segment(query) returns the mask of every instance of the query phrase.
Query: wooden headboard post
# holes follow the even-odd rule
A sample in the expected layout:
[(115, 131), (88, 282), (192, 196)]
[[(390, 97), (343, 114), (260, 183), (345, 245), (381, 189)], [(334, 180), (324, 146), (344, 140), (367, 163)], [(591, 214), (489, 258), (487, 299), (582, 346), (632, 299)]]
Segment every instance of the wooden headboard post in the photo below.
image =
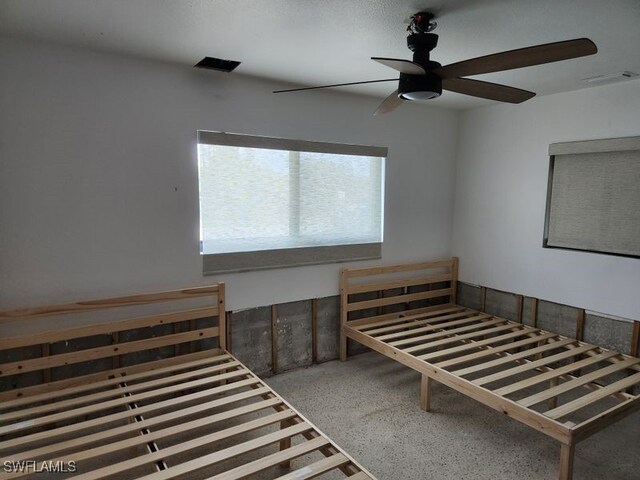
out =
[(221, 281), (218, 285), (218, 302), (217, 300), (218, 306), (219, 340), (219, 347), (224, 350), (228, 349), (227, 348), (226, 327), (226, 305), (225, 284)]
[(348, 349), (347, 338), (344, 329), (348, 320), (348, 312), (346, 306), (348, 302), (348, 295), (347, 291), (348, 281), (348, 269), (342, 269), (340, 273), (340, 346), (340, 361), (346, 361), (348, 354), (347, 347)]
[(458, 272), (459, 258), (455, 256), (451, 258), (451, 286), (450, 303), (456, 304), (457, 300), (457, 294)]

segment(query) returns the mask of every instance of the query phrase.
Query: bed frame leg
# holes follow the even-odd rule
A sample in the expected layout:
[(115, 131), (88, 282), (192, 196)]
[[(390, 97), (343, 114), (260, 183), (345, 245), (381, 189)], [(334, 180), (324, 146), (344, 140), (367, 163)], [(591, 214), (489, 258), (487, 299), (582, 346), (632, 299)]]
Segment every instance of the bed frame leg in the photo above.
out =
[(341, 327), (340, 340), (340, 360), (342, 361), (346, 361), (347, 359), (348, 354), (347, 349), (347, 338), (344, 332)]
[(560, 461), (559, 476), (559, 480), (572, 480), (573, 476), (573, 468), (575, 452), (575, 444), (566, 444), (562, 443), (561, 446)]
[[(557, 403), (558, 397), (553, 397), (547, 400), (547, 407), (549, 410), (553, 409), (557, 407)], [(550, 380), (549, 385), (550, 383), (550, 389), (556, 387), (559, 383), (558, 379), (559, 378), (555, 377)]]
[[(291, 438), (286, 438), (281, 440), (279, 445), (280, 451), (291, 448)], [(286, 420), (280, 422), (280, 428), (283, 429), (287, 428), (293, 425), (290, 421)], [(291, 461), (289, 460), (283, 462), (278, 465), (284, 469), (291, 469)]]
[(421, 378), (420, 395), (420, 408), (425, 411), (429, 412), (431, 408), (431, 378), (424, 374), (423, 373)]
[(348, 356), (348, 342), (345, 329), (349, 319), (349, 313), (347, 309), (347, 305), (349, 300), (348, 289), (348, 274), (346, 269), (342, 269), (340, 273), (340, 361), (346, 361)]

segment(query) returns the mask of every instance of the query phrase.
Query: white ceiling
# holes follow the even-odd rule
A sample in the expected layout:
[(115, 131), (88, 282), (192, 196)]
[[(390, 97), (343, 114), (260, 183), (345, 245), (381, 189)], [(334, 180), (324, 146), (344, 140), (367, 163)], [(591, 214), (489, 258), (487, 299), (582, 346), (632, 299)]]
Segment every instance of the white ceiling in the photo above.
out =
[[(596, 43), (600, 52), (594, 56), (512, 71), (474, 77), (534, 91), (541, 95), (588, 87), (581, 78), (627, 70), (640, 73), (640, 0), (277, 0), (0, 0), (0, 35), (40, 40), (178, 63), (190, 67), (206, 55), (237, 60), (243, 63), (232, 75), (244, 74), (278, 80), (285, 89), (292, 84), (307, 86), (395, 77), (394, 72), (370, 60), (371, 55), (411, 59), (411, 53), (406, 47), (406, 21), (411, 14), (423, 9), (437, 13), (439, 45), (432, 53), (432, 59), (444, 64), (506, 50), (573, 38), (588, 37)], [(493, 103), (445, 91), (442, 97), (430, 102), (441, 107), (466, 108)], [(396, 87), (393, 83), (342, 88), (355, 93), (384, 97)], [(302, 92), (288, 95), (306, 95)]]

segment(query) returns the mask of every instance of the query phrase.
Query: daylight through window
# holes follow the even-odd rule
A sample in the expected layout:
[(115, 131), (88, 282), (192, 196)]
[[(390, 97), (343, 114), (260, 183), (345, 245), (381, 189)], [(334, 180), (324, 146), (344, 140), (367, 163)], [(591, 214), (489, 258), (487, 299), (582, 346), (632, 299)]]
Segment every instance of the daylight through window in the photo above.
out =
[[(199, 131), (198, 153), (200, 200), (200, 229), (201, 253), (208, 255), (293, 249), (382, 243), (383, 229), (384, 167), (386, 149), (294, 141)], [(324, 263), (315, 251), (312, 258), (300, 263)], [(331, 257), (328, 261), (342, 260)]]

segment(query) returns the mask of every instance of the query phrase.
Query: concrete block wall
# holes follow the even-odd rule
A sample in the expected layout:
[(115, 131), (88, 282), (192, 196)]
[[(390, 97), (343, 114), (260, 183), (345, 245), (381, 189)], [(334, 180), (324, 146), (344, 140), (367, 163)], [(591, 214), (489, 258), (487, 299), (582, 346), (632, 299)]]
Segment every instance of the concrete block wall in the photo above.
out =
[[(227, 313), (228, 344), (232, 353), (256, 373), (265, 376), (296, 368), (305, 367), (339, 358), (340, 314), (340, 296), (332, 296), (314, 299), (310, 299)], [(351, 319), (424, 307), (440, 303), (446, 303), (446, 299), (435, 298), (391, 305), (352, 312)], [(386, 297), (420, 292), (429, 288), (429, 286), (410, 286), (405, 293), (402, 289), (391, 289), (380, 292), (369, 292), (352, 295), (354, 301), (374, 300), (380, 295)], [(349, 356), (370, 351), (367, 347), (348, 339)], [(431, 285), (430, 289), (441, 289), (450, 286), (447, 282)]]
[[(338, 296), (332, 296), (285, 303), (227, 313), (227, 328), (230, 332), (228, 339), (231, 352), (257, 374), (265, 377), (277, 373), (339, 358), (340, 312), (340, 300)], [(367, 349), (353, 342), (350, 346), (349, 354), (357, 354)]]
[[(339, 358), (340, 313), (338, 296), (292, 302), (228, 313), (228, 328), (231, 333), (231, 352), (258, 374), (266, 376)], [(506, 292), (459, 282), (457, 288), (458, 304), (529, 325), (536, 325), (541, 328), (574, 338), (578, 337), (585, 341), (627, 354), (631, 354), (634, 323), (586, 313), (582, 309)], [(366, 347), (349, 339), (349, 354), (353, 355), (369, 351)], [(353, 318), (382, 313), (374, 308), (366, 311), (354, 312)], [(377, 298), (377, 293), (357, 294), (357, 300), (369, 300)], [(403, 305), (385, 306), (384, 313), (404, 309)], [(412, 309), (427, 305), (424, 301), (410, 303)], [(448, 284), (444, 284), (434, 288), (445, 288)], [(385, 295), (402, 293), (389, 291)], [(413, 288), (406, 293), (415, 293)], [(577, 321), (583, 315), (582, 322)]]
[(312, 311), (313, 307), (311, 301), (291, 302), (277, 305), (275, 318), (276, 324), (276, 363), (277, 371), (289, 370), (298, 366), (311, 365), (313, 358), (313, 344), (314, 340)]
[[(19, 375), (15, 375), (0, 377), (0, 391), (3, 391), (31, 386), (42, 382), (42, 376), (40, 372), (29, 372)], [(19, 361), (40, 356), (42, 353), (41, 347), (37, 345), (0, 351), (0, 363), (7, 363)]]
[(607, 317), (588, 312), (580, 308), (560, 304), (484, 287), (458, 282), (457, 303), (463, 306), (482, 311), (528, 325), (535, 325), (540, 328), (574, 338), (626, 354), (638, 356), (638, 340), (634, 340), (634, 336), (639, 336), (637, 332), (640, 328), (636, 326), (634, 331), (634, 323), (640, 325), (640, 321), (636, 319), (627, 321)]
[(258, 375), (270, 374), (273, 369), (272, 359), (271, 320), (271, 307), (260, 307), (236, 312), (230, 312), (227, 316), (227, 329), (231, 331), (230, 337), (231, 341), (227, 346), (232, 353), (250, 369)]
[(485, 307), (482, 309), (489, 314), (504, 318), (518, 320), (518, 315), (517, 300), (515, 295), (511, 293), (488, 289), (487, 288), (485, 296)]
[[(229, 312), (226, 316), (228, 349), (258, 375), (266, 376), (339, 358), (340, 304), (338, 295)], [(562, 334), (624, 353), (638, 355), (638, 339), (640, 322), (626, 322), (586, 312), (582, 309), (460, 282), (457, 287), (457, 303), (467, 307)], [(53, 354), (110, 344), (110, 337), (104, 336), (51, 345)], [(101, 360), (52, 369), (52, 379), (64, 378), (107, 368), (110, 365), (97, 365)], [(175, 352), (171, 346), (152, 353), (143, 352), (121, 356), (122, 365), (153, 359), (172, 356)], [(123, 333), (121, 341), (129, 341), (169, 333), (167, 325), (151, 329), (141, 329)], [(38, 373), (17, 378), (0, 378), (0, 390), (13, 388), (41, 382)], [(11, 361), (38, 356), (40, 350), (32, 352), (22, 349), (0, 352), (0, 360)], [(353, 355), (368, 351), (366, 347), (349, 340), (349, 354)], [(398, 306), (389, 306), (380, 311), (373, 309), (355, 314), (373, 315), (395, 311)], [(217, 347), (216, 339), (210, 344), (198, 345), (198, 349)], [(376, 293), (360, 294), (362, 300), (376, 298)], [(411, 302), (410, 308), (425, 306), (426, 301)], [(218, 319), (203, 319), (203, 326), (216, 323)], [(188, 330), (186, 324), (179, 329)], [(388, 295), (393, 292), (382, 292)]]
[[(487, 312), (500, 317), (519, 322), (583, 341), (625, 354), (640, 356), (640, 321), (625, 321), (588, 312), (581, 308), (569, 306), (485, 287), (458, 282), (457, 303), (466, 307)], [(607, 381), (611, 382), (621, 379), (626, 375), (623, 371), (608, 376)], [(597, 366), (580, 370), (584, 374), (598, 367)], [(572, 360), (568, 359), (552, 366), (558, 367)], [(639, 388), (633, 392), (638, 394)]]
[(317, 304), (317, 362), (323, 362), (333, 360), (339, 358), (339, 348), (340, 326), (339, 310), (340, 300), (338, 296), (319, 298)]

